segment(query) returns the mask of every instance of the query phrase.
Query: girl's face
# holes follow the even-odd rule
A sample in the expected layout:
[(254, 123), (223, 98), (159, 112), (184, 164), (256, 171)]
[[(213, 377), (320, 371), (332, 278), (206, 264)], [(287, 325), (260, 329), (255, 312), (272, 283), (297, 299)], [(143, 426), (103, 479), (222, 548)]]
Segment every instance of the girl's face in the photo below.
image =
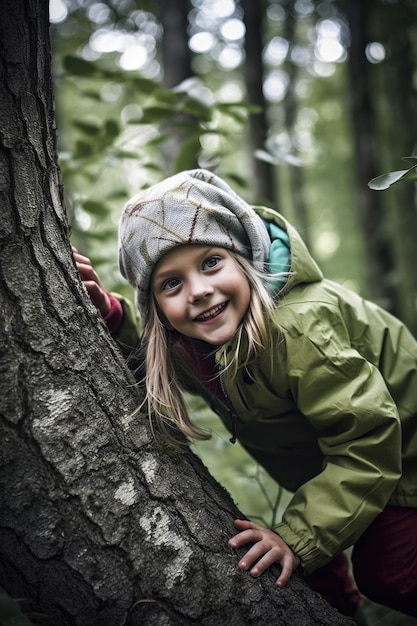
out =
[(159, 307), (167, 322), (167, 326), (189, 337), (201, 340), (215, 346), (225, 343), (234, 335), (248, 308), (251, 296), (249, 283), (243, 275), (227, 250), (223, 248), (192, 244), (179, 246), (166, 253), (158, 262), (152, 275), (151, 288)]

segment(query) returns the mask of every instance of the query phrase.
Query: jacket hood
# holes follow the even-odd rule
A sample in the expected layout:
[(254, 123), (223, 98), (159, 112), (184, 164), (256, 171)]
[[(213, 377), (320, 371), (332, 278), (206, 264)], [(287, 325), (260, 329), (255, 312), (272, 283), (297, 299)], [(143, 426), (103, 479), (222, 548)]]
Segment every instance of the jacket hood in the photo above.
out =
[[(323, 279), (323, 275), (318, 265), (312, 257), (300, 235), (292, 225), (280, 214), (274, 210), (266, 207), (254, 206), (254, 210), (261, 217), (265, 224), (269, 233), (271, 240), (269, 264), (272, 271), (288, 271), (288, 275), (285, 280), (278, 281), (274, 291), (281, 296), (285, 294), (297, 285), (304, 283), (311, 283), (319, 281)], [(283, 258), (287, 255), (286, 267), (283, 267)]]

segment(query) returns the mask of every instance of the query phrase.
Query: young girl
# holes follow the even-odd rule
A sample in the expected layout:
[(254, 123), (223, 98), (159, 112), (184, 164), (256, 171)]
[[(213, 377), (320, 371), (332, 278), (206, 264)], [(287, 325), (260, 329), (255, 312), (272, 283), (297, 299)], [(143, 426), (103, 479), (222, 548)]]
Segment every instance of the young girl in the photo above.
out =
[[(141, 341), (146, 353), (146, 384), (149, 409), (165, 432), (173, 436), (177, 427), (188, 437), (202, 439), (210, 437), (189, 419), (182, 397), (183, 390), (200, 394), (218, 414), (232, 434), (281, 486), (294, 493), (279, 525), (271, 531), (246, 520), (235, 520), (237, 533), (228, 543), (234, 548), (251, 544), (238, 566), (256, 578), (275, 562), (283, 568), (276, 584), (282, 587), (299, 565), (311, 585), (344, 614), (354, 615), (360, 596), (350, 585), (343, 549), (353, 545), (352, 561), (355, 580), (362, 593), (375, 601), (417, 617), (417, 342), (399, 320), (351, 291), (324, 278), (294, 228), (274, 210), (248, 206), (224, 181), (206, 170), (192, 170), (175, 175), (136, 196), (125, 207), (120, 224), (120, 270), (134, 288), (143, 331)], [(126, 304), (104, 290), (88, 259), (75, 252), (75, 259), (88, 292), (122, 346), (139, 344), (139, 329)]]

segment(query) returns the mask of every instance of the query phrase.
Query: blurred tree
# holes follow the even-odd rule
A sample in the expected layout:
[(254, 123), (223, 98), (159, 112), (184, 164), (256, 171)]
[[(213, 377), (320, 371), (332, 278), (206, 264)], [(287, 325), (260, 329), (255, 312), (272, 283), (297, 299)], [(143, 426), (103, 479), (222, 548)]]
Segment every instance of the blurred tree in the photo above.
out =
[[(297, 87), (298, 65), (291, 59), (291, 52), (297, 44), (296, 32), (297, 28), (297, 14), (294, 9), (295, 2), (288, 2), (285, 22), (283, 32), (285, 39), (289, 42), (289, 47), (286, 60), (284, 66), (288, 76), (288, 86), (283, 101), (285, 116), (285, 126), (289, 139), (291, 153), (296, 153), (296, 131), (297, 119), (299, 111), (298, 100), (296, 93)], [(290, 188), (293, 204), (294, 215), (299, 228), (307, 245), (311, 245), (309, 232), (309, 219), (307, 213), (307, 208), (304, 195), (304, 185), (303, 168), (292, 166), (289, 169)]]
[(400, 11), (398, 2), (388, 3), (377, 0), (365, 4), (357, 0), (345, 3), (351, 36), (351, 44), (348, 65), (350, 70), (352, 114), (355, 143), (356, 194), (365, 243), (365, 270), (368, 275), (371, 295), (405, 321), (413, 332), (417, 333), (416, 310), (417, 278), (412, 270), (415, 253), (415, 234), (417, 230), (417, 219), (415, 189), (412, 185), (401, 185), (388, 192), (385, 197), (366, 188), (366, 183), (382, 170), (394, 168), (401, 156), (413, 155), (417, 129), (415, 120), (416, 94), (413, 77), (415, 73), (415, 47), (414, 34), (417, 23), (417, 8), (413, 2), (402, 2)]
[(163, 76), (163, 82), (168, 87), (174, 87), (193, 75), (191, 64), (191, 52), (188, 43), (188, 14), (191, 9), (190, 1), (184, 0), (157, 0), (157, 4), (158, 10), (157, 14), (163, 29), (161, 44)]
[(372, 297), (393, 308), (394, 302), (392, 287), (388, 279), (392, 272), (392, 242), (387, 236), (384, 224), (381, 197), (369, 190), (366, 183), (378, 173), (375, 111), (369, 65), (365, 52), (369, 37), (368, 25), (371, 18), (371, 3), (364, 3), (360, 0), (348, 0), (346, 13), (349, 25), (351, 41), (348, 64), (350, 80), (350, 97), (355, 151), (354, 156), (354, 165), (356, 177), (356, 202), (365, 240), (365, 265), (364, 270), (368, 276)]
[(264, 73), (263, 50), (264, 22), (266, 10), (266, 2), (254, 2), (250, 0), (241, 0), (243, 11), (243, 19), (245, 26), (245, 49), (246, 57), (244, 65), (244, 72), (248, 102), (255, 106), (257, 110), (249, 114), (249, 143), (251, 155), (251, 196), (259, 203), (265, 203), (276, 207), (278, 209), (276, 198), (274, 169), (271, 163), (256, 157), (257, 150), (264, 148), (268, 135), (267, 105), (263, 90)]
[(3, 106), (0, 121), (0, 171), (1, 175), (0, 284), (1, 293), (0, 350), (4, 392), (0, 398), (1, 461), (0, 478), (3, 499), (0, 514), (0, 584), (13, 596), (30, 597), (34, 609), (42, 610), (52, 624), (94, 626), (153, 624), (272, 624), (351, 624), (306, 587), (297, 574), (279, 593), (273, 583), (277, 572), (269, 571), (257, 581), (237, 569), (237, 557), (227, 548), (227, 538), (233, 533), (232, 518), (239, 514), (227, 494), (214, 482), (189, 449), (167, 449), (151, 435), (148, 419), (134, 411), (144, 395), (134, 385), (126, 366), (80, 285), (70, 254), (66, 216), (63, 210), (54, 128), (47, 7), (44, 0), (4, 0), (0, 5), (0, 100)]
[[(381, 157), (379, 163), (379, 174), (385, 170), (402, 169), (401, 158), (415, 154), (417, 143), (417, 96), (416, 79), (417, 41), (415, 35), (417, 28), (417, 4), (412, 1), (404, 0), (398, 3), (374, 2), (370, 25), (371, 41), (367, 47), (368, 56), (372, 59), (372, 51), (377, 45), (376, 51), (386, 56), (383, 62), (376, 67), (375, 78), (372, 84), (375, 103), (378, 114), (378, 125), (375, 137)], [(382, 194), (380, 200), (385, 208), (384, 223), (386, 234), (390, 241), (393, 257), (391, 271), (385, 280), (389, 282), (394, 292), (394, 310), (417, 335), (416, 301), (417, 297), (417, 276), (414, 270), (415, 258), (415, 242), (417, 230), (416, 189), (415, 184), (400, 184)]]
[[(162, 26), (161, 53), (163, 84), (168, 87), (176, 87), (180, 90), (182, 84), (193, 76), (191, 64), (191, 51), (188, 44), (188, 14), (191, 8), (190, 3), (184, 0), (157, 0), (157, 15)], [(176, 119), (173, 126), (167, 114), (167, 119), (161, 122), (161, 132), (168, 137), (162, 145), (161, 155), (164, 160), (164, 172), (171, 173), (183, 169), (187, 166), (192, 168), (198, 166), (198, 157), (201, 149), (198, 132), (190, 133), (190, 128), (198, 128), (198, 124), (185, 116), (181, 119), (181, 125)], [(186, 158), (181, 158), (184, 152), (184, 145), (186, 152)], [(182, 88), (186, 97), (186, 84)]]

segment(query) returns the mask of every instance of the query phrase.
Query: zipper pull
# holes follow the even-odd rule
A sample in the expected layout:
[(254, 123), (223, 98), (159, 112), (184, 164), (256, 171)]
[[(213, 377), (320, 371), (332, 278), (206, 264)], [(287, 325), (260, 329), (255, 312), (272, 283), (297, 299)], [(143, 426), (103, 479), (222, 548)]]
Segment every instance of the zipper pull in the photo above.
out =
[(229, 439), (230, 443), (235, 444), (237, 440), (237, 426), (236, 419), (237, 421), (237, 416), (234, 412), (230, 412), (231, 419), (232, 423), (232, 437)]

